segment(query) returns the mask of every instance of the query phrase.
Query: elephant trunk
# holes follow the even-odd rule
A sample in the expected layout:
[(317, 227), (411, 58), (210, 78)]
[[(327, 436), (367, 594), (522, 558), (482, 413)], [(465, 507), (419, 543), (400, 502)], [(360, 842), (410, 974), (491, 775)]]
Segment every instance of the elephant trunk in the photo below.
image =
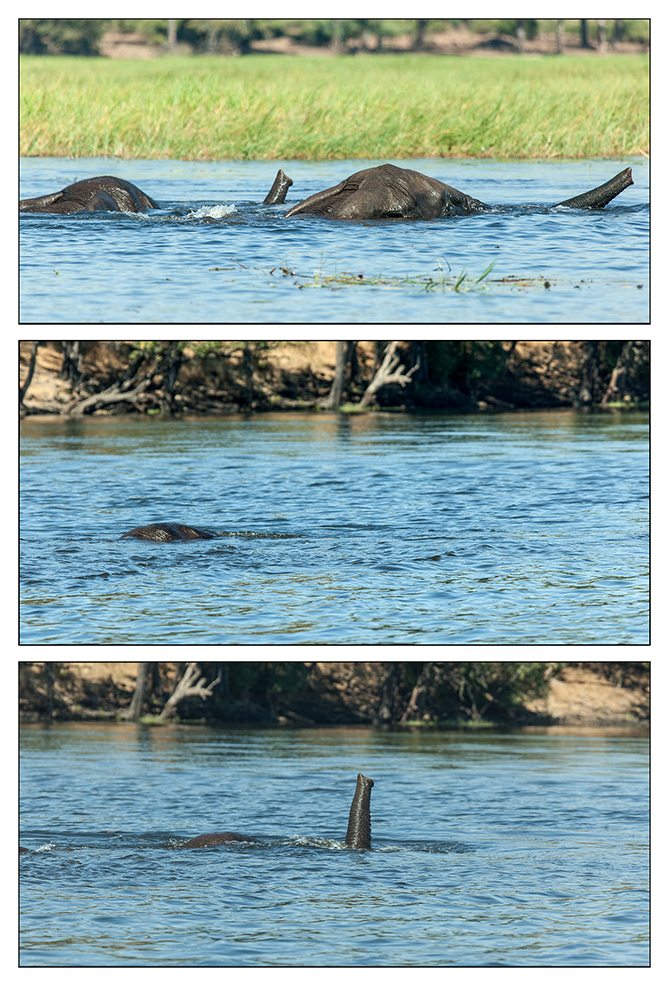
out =
[(347, 847), (355, 849), (371, 849), (371, 825), (370, 806), (371, 790), (374, 784), (373, 780), (358, 773), (356, 789), (350, 811), (348, 827), (345, 842)]
[(634, 183), (631, 174), (631, 168), (628, 167), (603, 185), (558, 204), (576, 208), (602, 208), (626, 188)]
[(285, 202), (286, 194), (289, 188), (293, 183), (292, 179), (285, 174), (282, 169), (279, 169), (271, 189), (264, 200), (263, 204), (281, 204)]

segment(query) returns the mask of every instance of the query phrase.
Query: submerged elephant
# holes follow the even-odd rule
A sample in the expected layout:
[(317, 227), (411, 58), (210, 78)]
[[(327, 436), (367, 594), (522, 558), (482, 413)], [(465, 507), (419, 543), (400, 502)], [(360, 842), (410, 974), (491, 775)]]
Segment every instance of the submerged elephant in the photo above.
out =
[[(68, 214), (86, 211), (122, 211), (135, 213), (160, 207), (155, 201), (130, 182), (111, 176), (102, 176), (82, 180), (67, 186), (59, 192), (20, 201), (20, 212), (34, 212)], [(280, 169), (263, 204), (283, 203), (288, 189), (294, 182)]]
[(216, 538), (216, 533), (180, 524), (164, 524), (160, 523), (136, 528), (121, 535), (121, 538), (127, 537), (158, 542), (164, 542), (182, 540), (209, 539)]
[[(370, 806), (371, 790), (374, 784), (373, 780), (359, 773), (357, 777), (356, 789), (350, 810), (348, 826), (345, 841), (347, 847), (354, 849), (371, 849), (371, 823)], [(196, 848), (234, 842), (254, 842), (253, 838), (231, 832), (216, 833), (199, 835), (179, 845), (183, 848)]]
[[(488, 210), (492, 208), (440, 181), (413, 170), (401, 168), (390, 163), (357, 172), (335, 186), (313, 195), (288, 210), (286, 218), (301, 214), (314, 214), (334, 219), (360, 220), (385, 218), (432, 219), (452, 215), (464, 215)], [(557, 204), (577, 208), (602, 208), (632, 183), (631, 168), (627, 168), (602, 186)]]
[(20, 212), (37, 212), (67, 214), (85, 211), (122, 211), (135, 213), (150, 208), (159, 208), (156, 202), (130, 182), (111, 176), (103, 176), (78, 181), (53, 194), (20, 201)]
[[(388, 164), (358, 171), (337, 185), (309, 197), (288, 210), (284, 218), (302, 214), (313, 214), (333, 219), (356, 220), (391, 218), (416, 219), (432, 219), (453, 215), (463, 215), (492, 210), (489, 206), (446, 184), (416, 171)], [(20, 202), (20, 211), (68, 213), (99, 210), (136, 212), (160, 206), (129, 182), (111, 176), (87, 179), (68, 186), (60, 192)], [(602, 208), (633, 182), (629, 166), (603, 185), (562, 202), (557, 205), (587, 209)], [(283, 204), (292, 180), (280, 169), (263, 204)]]

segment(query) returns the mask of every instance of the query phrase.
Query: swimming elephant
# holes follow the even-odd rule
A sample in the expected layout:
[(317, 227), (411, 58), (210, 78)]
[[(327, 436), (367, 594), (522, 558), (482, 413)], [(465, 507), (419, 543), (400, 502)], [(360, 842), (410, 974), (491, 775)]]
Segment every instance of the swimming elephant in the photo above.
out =
[[(346, 846), (352, 849), (371, 849), (371, 825), (370, 804), (371, 790), (374, 784), (373, 780), (358, 773), (356, 788), (350, 810), (348, 827), (345, 839)], [(230, 832), (215, 833), (199, 835), (180, 845), (181, 848), (196, 848), (234, 842), (254, 842), (252, 838)]]
[(20, 212), (37, 212), (67, 214), (85, 211), (122, 211), (135, 213), (150, 208), (159, 208), (156, 202), (130, 182), (111, 176), (102, 176), (78, 181), (53, 194), (20, 201)]
[[(155, 201), (130, 182), (110, 176), (104, 176), (85, 179), (68, 186), (61, 191), (36, 198), (20, 200), (20, 212), (35, 212), (69, 214), (84, 211), (123, 211), (136, 213), (148, 209), (160, 207)], [(269, 192), (262, 204), (280, 204), (284, 202), (288, 188), (294, 183), (280, 168)]]
[[(302, 214), (313, 214), (333, 219), (356, 220), (391, 218), (416, 219), (433, 219), (451, 215), (463, 215), (492, 210), (490, 206), (442, 182), (410, 169), (400, 168), (390, 163), (358, 171), (337, 185), (311, 196), (289, 209), (284, 218)], [(100, 210), (136, 212), (159, 206), (137, 187), (121, 179), (107, 176), (87, 179), (68, 186), (60, 192), (20, 202), (20, 211), (31, 212), (69, 213)], [(587, 209), (602, 208), (632, 183), (631, 168), (627, 168), (603, 185), (562, 202), (557, 205)], [(293, 181), (280, 169), (263, 203), (268, 205), (283, 204)]]
[(164, 524), (160, 523), (136, 528), (121, 535), (121, 538), (127, 537), (158, 542), (164, 542), (182, 540), (209, 539), (216, 538), (216, 534), (208, 530), (204, 530), (180, 524)]
[[(390, 163), (357, 172), (335, 186), (313, 195), (289, 209), (284, 218), (302, 214), (314, 214), (333, 219), (361, 220), (386, 218), (431, 219), (452, 215), (462, 215), (485, 211), (492, 208), (440, 181), (413, 170), (401, 168)], [(631, 168), (627, 168), (602, 186), (558, 204), (578, 208), (602, 208), (632, 183)]]

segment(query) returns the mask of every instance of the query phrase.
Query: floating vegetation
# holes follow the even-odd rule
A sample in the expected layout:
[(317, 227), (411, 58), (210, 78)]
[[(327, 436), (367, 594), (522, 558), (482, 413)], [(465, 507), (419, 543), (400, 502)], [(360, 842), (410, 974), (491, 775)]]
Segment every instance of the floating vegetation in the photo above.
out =
[[(448, 273), (444, 272), (441, 261), (437, 260), (437, 270), (440, 275), (395, 275), (379, 273), (375, 275), (345, 271), (325, 273), (322, 267), (311, 275), (304, 274), (284, 263), (268, 269), (246, 266), (234, 258), (229, 259), (238, 266), (218, 266), (209, 268), (210, 273), (239, 270), (256, 271), (270, 277), (294, 278), (294, 284), (298, 289), (323, 288), (334, 290), (365, 287), (373, 289), (399, 290), (418, 289), (425, 292), (436, 291), (452, 291), (460, 293), (488, 291), (494, 289), (530, 290), (571, 289), (587, 289), (597, 284), (601, 286), (601, 281), (581, 279), (577, 282), (567, 278), (546, 277), (545, 275), (529, 276), (512, 275), (495, 278), (489, 277), (497, 261), (492, 261), (478, 277), (467, 276), (466, 267), (457, 275), (452, 275), (448, 264)], [(643, 290), (646, 284), (629, 281), (612, 280), (611, 284), (625, 288)]]
[[(328, 274), (318, 271), (310, 278), (305, 278), (293, 271), (282, 268), (284, 275), (296, 276), (298, 280), (296, 284), (301, 289), (315, 287), (338, 289), (354, 286), (363, 286), (390, 289), (401, 289), (409, 287), (416, 287), (424, 291), (447, 290), (462, 292), (487, 289), (487, 285), (484, 281), (495, 265), (494, 260), (482, 274), (474, 279), (467, 277), (465, 268), (456, 276), (442, 275), (438, 277), (428, 275), (408, 276), (391, 276), (379, 274), (375, 276), (366, 276), (362, 273), (355, 274), (346, 272)], [(438, 269), (442, 271), (442, 264), (438, 262)]]

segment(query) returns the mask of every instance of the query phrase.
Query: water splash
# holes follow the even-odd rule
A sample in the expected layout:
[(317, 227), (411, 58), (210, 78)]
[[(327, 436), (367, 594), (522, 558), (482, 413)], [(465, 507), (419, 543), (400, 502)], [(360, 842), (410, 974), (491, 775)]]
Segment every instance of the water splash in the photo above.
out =
[(187, 213), (184, 219), (219, 219), (227, 216), (237, 211), (234, 205), (215, 205), (213, 206), (204, 206), (194, 211)]

